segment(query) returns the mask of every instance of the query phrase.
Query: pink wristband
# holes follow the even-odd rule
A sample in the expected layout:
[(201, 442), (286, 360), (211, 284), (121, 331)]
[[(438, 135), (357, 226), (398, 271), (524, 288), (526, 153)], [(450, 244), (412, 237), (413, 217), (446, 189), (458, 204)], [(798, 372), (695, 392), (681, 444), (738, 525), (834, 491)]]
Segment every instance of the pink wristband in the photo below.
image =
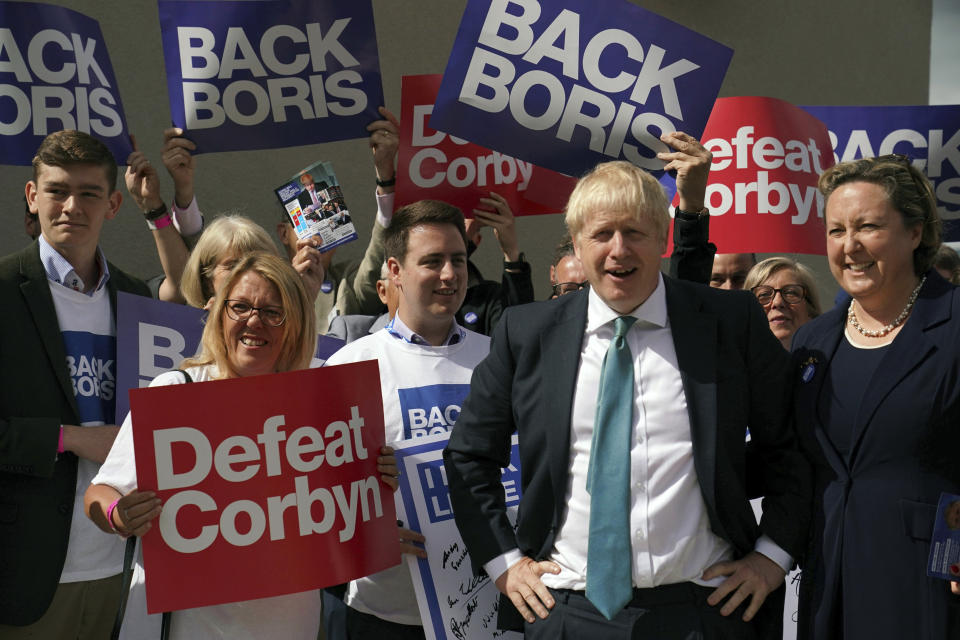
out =
[(172, 224), (172, 218), (168, 213), (152, 221), (148, 220), (147, 222), (148, 226), (151, 230), (158, 230), (163, 228)]
[(62, 425), (60, 427), (58, 443), (57, 452), (59, 454), (65, 452), (64, 441), (64, 429)]
[(124, 533), (118, 530), (115, 525), (112, 517), (114, 511), (118, 505), (119, 498), (109, 505), (107, 512), (107, 520), (111, 530), (118, 534), (123, 538), (129, 537), (130, 533)]

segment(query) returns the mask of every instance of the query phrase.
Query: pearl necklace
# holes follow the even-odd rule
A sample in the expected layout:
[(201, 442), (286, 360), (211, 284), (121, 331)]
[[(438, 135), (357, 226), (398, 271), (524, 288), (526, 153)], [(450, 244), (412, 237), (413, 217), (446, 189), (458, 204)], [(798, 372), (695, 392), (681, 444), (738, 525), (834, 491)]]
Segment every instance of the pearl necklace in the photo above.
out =
[(897, 317), (892, 322), (877, 330), (866, 330), (858, 322), (854, 308), (855, 301), (851, 300), (848, 310), (848, 323), (854, 327), (860, 334), (866, 337), (875, 338), (883, 337), (889, 334), (903, 323), (909, 315), (922, 287), (926, 279), (925, 275), (920, 282), (910, 295), (905, 307)]

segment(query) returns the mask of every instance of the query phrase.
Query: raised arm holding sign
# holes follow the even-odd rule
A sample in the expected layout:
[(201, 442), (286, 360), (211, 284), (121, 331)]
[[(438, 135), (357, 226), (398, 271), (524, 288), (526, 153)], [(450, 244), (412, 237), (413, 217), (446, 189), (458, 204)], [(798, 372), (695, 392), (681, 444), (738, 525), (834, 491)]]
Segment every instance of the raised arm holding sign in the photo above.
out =
[(371, 1), (341, 0), (319, 3), (308, 0), (225, 2), (160, 0), (159, 12), (173, 124), (185, 130), (196, 145), (196, 153), (294, 146), (366, 136), (364, 126), (377, 118), (376, 106), (383, 103)]
[(466, 7), (430, 121), (430, 127), (567, 175), (581, 175), (599, 162), (621, 158), (660, 175), (664, 164), (655, 154), (666, 150), (658, 135), (681, 129), (697, 137), (702, 131), (732, 55), (731, 49), (630, 3), (617, 0), (470, 0)]

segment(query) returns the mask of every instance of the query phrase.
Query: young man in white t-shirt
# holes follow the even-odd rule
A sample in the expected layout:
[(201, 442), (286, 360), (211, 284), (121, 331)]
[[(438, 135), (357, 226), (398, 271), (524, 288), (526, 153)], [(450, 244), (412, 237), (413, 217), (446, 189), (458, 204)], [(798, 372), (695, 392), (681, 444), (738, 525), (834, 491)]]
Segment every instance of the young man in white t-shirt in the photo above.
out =
[(25, 190), (29, 210), (37, 215), (42, 235), (24, 251), (0, 259), (0, 406), (0, 590), (0, 638), (108, 638), (119, 602), (123, 544), (118, 537), (105, 536), (83, 513), (84, 490), (108, 452), (118, 430), (114, 408), (116, 380), (115, 302), (117, 290), (150, 296), (147, 286), (108, 263), (98, 245), (102, 225), (117, 214), (122, 197), (116, 189), (117, 164), (105, 144), (80, 131), (60, 131), (45, 138), (34, 159), (34, 175)]
[[(460, 327), (453, 318), (463, 302), (467, 285), (466, 238), (463, 215), (457, 207), (438, 201), (420, 201), (397, 210), (384, 237), (389, 275), (399, 292), (399, 305), (395, 316), (382, 330), (352, 342), (328, 359), (327, 365), (375, 359), (379, 362), (387, 443), (451, 429), (469, 388), (472, 370), (489, 352), (489, 338)], [(352, 640), (425, 637), (408, 570), (403, 564), (350, 583), (346, 591), (348, 637)], [(424, 540), (419, 534), (401, 528), (400, 535), (408, 551), (425, 557), (425, 552), (411, 543)]]

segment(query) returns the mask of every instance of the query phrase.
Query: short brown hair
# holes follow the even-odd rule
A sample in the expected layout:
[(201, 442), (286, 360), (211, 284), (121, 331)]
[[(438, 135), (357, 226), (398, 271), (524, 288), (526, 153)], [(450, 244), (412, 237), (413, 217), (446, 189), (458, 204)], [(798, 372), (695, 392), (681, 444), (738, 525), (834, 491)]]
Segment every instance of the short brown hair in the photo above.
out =
[(385, 258), (394, 258), (402, 265), (407, 254), (410, 231), (418, 226), (431, 224), (436, 225), (448, 224), (454, 226), (463, 240), (465, 249), (467, 244), (464, 216), (459, 208), (444, 202), (432, 200), (422, 200), (405, 206), (395, 212), (384, 234)]
[(941, 243), (942, 224), (937, 208), (937, 203), (931, 184), (923, 174), (915, 168), (906, 156), (888, 155), (874, 158), (865, 158), (837, 164), (823, 172), (817, 185), (824, 198), (824, 208), (832, 193), (842, 185), (857, 182), (864, 182), (878, 185), (884, 190), (892, 206), (901, 214), (905, 228), (921, 227), (921, 240), (913, 254), (914, 272), (919, 276), (924, 274), (933, 266), (935, 257)]
[(935, 268), (944, 270), (950, 273), (949, 281), (954, 284), (960, 284), (960, 257), (954, 249), (947, 245), (941, 245), (938, 250), (935, 256), (934, 263)]
[(556, 267), (562, 260), (568, 256), (575, 255), (575, 251), (572, 238), (569, 232), (566, 232), (561, 238), (554, 250), (552, 265)]
[(32, 161), (33, 169), (33, 181), (37, 183), (41, 165), (61, 167), (80, 164), (88, 164), (102, 167), (106, 174), (110, 194), (116, 190), (118, 170), (116, 161), (112, 153), (102, 141), (84, 132), (73, 130), (63, 130), (49, 134), (41, 143)]

